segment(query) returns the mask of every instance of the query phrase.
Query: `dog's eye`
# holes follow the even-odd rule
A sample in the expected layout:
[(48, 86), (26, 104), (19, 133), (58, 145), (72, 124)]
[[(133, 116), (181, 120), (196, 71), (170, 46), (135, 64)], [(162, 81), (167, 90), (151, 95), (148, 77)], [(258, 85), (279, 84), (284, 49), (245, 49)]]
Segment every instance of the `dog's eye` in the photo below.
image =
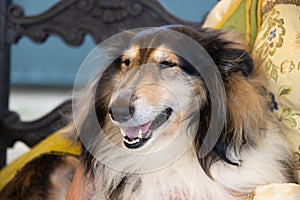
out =
[(121, 62), (125, 64), (125, 66), (129, 66), (130, 64), (130, 60), (128, 59), (124, 60)]
[(168, 61), (164, 61), (160, 62), (160, 65), (163, 67), (174, 67), (178, 65), (176, 63), (172, 63)]

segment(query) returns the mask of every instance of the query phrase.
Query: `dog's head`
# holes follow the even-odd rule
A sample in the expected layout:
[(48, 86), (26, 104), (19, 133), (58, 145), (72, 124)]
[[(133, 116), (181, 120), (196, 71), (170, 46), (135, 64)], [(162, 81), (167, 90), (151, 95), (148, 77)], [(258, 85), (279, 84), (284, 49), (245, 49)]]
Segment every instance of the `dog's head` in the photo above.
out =
[[(227, 112), (225, 124), (220, 137), (210, 154), (204, 158), (199, 158), (200, 164), (207, 170), (211, 163), (218, 159), (234, 164), (226, 155), (227, 150), (233, 146), (239, 148), (244, 144), (255, 143), (255, 137), (246, 133), (255, 126), (259, 129), (262, 103), (258, 93), (257, 84), (250, 79), (254, 69), (253, 62), (247, 52), (240, 48), (233, 42), (226, 40), (224, 34), (219, 31), (204, 29), (196, 29), (179, 25), (172, 25), (149, 31), (143, 31), (135, 34), (121, 52), (121, 56), (114, 60), (104, 73), (96, 86), (95, 105), (97, 116), (104, 133), (116, 143), (122, 143), (122, 148), (129, 150), (138, 151), (145, 148), (156, 149), (169, 144), (173, 140), (178, 129), (184, 122), (191, 119), (191, 113), (199, 113), (199, 127), (194, 140), (196, 153), (200, 150), (207, 132), (211, 115), (211, 98), (206, 84), (202, 76), (188, 60), (178, 54), (182, 47), (175, 37), (173, 45), (166, 45), (165, 40), (157, 39), (157, 35), (163, 35), (166, 30), (176, 31), (187, 36), (195, 41), (203, 47), (216, 66), (224, 84), (226, 96), (221, 97)], [(196, 55), (200, 52), (192, 52)], [(181, 130), (179, 134), (185, 134)]]
[(168, 50), (160, 48), (140, 49), (137, 45), (125, 51), (120, 60), (120, 80), (112, 94), (109, 105), (109, 113), (110, 119), (120, 130), (123, 136), (124, 144), (125, 148), (137, 150), (148, 145), (154, 145), (155, 140), (162, 144), (163, 138), (166, 138), (166, 132), (175, 132), (175, 130), (170, 130), (172, 123), (180, 124), (181, 108), (183, 107), (187, 109), (192, 105), (196, 103), (192, 97), (191, 85), (186, 74), (180, 68), (183, 64), (179, 57)]
[(109, 119), (119, 130), (123, 137), (124, 148), (135, 150), (142, 149), (146, 147), (157, 150), (171, 142), (180, 126), (183, 121), (187, 120), (187, 116), (199, 106), (199, 102), (206, 102), (206, 91), (200, 89), (203, 84), (201, 79), (197, 78), (198, 74), (194, 76), (182, 69), (194, 69), (189, 63), (162, 43), (158, 47), (145, 48), (139, 45), (140, 41), (148, 41), (149, 37), (148, 33), (141, 33), (144, 35), (136, 37), (115, 64), (119, 67), (118, 79), (110, 98), (108, 107)]

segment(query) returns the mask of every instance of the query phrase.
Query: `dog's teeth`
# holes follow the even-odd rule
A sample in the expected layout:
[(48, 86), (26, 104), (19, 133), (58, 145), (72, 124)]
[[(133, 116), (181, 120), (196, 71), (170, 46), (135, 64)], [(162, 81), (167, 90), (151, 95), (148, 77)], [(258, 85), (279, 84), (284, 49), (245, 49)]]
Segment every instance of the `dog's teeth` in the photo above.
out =
[(125, 137), (126, 135), (123, 129), (121, 127), (120, 130), (121, 134)]
[(134, 144), (140, 142), (140, 138), (138, 138), (132, 141), (130, 141), (125, 138), (124, 137), (124, 141), (128, 144)]
[(126, 138), (122, 139), (127, 143), (129, 143), (129, 142)]
[(138, 138), (136, 139), (133, 141), (132, 140), (133, 143), (131, 144), (137, 143), (141, 140)]
[(143, 129), (139, 129), (138, 138), (142, 139), (140, 138), (142, 138), (142, 133), (143, 135), (142, 130)]

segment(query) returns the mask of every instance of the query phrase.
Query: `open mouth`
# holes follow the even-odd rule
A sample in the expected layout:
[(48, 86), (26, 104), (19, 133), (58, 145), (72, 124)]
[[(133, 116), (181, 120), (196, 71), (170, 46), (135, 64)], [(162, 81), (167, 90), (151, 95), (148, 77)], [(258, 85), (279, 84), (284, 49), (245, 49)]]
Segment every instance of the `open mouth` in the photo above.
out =
[(166, 108), (166, 109), (161, 112), (161, 113), (157, 115), (155, 119), (144, 124), (139, 126), (133, 127), (124, 127), (120, 128), (121, 132), (124, 137), (123, 142), (125, 146), (126, 147), (130, 149), (135, 149), (139, 148), (145, 144), (152, 136), (153, 131), (159, 127), (166, 122), (169, 118), (173, 111), (172, 108)]

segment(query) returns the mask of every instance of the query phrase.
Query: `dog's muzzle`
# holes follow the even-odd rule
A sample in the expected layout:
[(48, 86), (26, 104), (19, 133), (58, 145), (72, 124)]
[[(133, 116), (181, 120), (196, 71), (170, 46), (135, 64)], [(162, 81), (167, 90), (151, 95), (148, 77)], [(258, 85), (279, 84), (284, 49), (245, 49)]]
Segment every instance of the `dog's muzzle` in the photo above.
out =
[[(136, 149), (142, 147), (152, 136), (154, 131), (166, 122), (172, 114), (173, 110), (172, 108), (168, 107), (160, 112), (154, 119), (140, 125), (131, 127), (132, 126), (120, 125), (119, 127), (121, 132), (123, 136), (123, 140), (124, 146), (130, 149)], [(110, 107), (109, 113), (111, 117), (111, 119), (118, 123), (119, 124), (126, 124), (125, 122), (131, 119), (134, 113), (134, 107), (130, 105), (125, 102), (120, 101), (118, 102), (113, 104), (114, 107)]]

